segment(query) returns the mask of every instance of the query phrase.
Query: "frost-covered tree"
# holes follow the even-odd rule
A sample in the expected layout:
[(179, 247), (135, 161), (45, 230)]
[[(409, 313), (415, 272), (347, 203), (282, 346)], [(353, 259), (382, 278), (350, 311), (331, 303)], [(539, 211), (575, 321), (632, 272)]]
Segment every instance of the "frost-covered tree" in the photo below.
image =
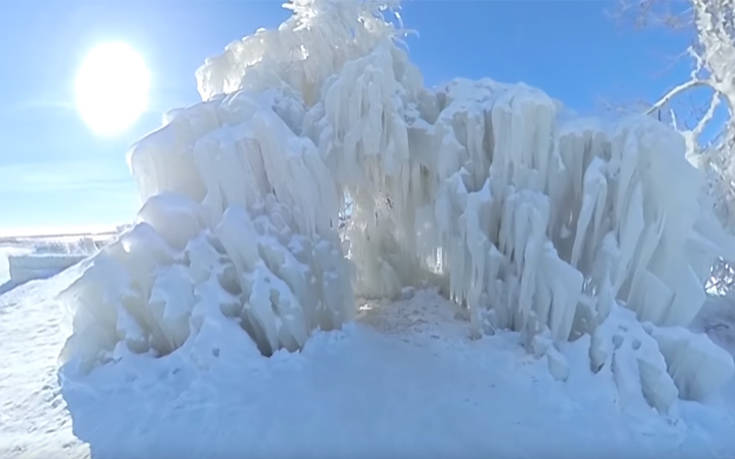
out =
[[(717, 199), (716, 203), (723, 221), (731, 228), (735, 222), (735, 171), (732, 160), (735, 144), (735, 0), (691, 0), (691, 12), (696, 32), (696, 41), (686, 50), (695, 63), (688, 79), (670, 90), (649, 108), (648, 113), (653, 113), (666, 108), (672, 99), (693, 88), (705, 87), (711, 90), (711, 97), (707, 109), (701, 115), (692, 128), (686, 129), (677, 126), (676, 113), (672, 113), (673, 121), (687, 139), (687, 148), (694, 161), (714, 175), (716, 190), (713, 190)], [(719, 105), (725, 103), (728, 118), (721, 125), (713, 141), (705, 142), (701, 135), (712, 121)]]
[[(716, 211), (726, 228), (732, 233), (735, 229), (735, 0), (692, 0), (697, 37), (697, 44), (690, 48), (690, 54), (694, 57), (695, 65), (690, 78), (684, 85), (691, 87), (699, 84), (712, 89), (712, 97), (707, 110), (692, 130), (684, 132), (690, 151), (695, 152), (698, 165), (706, 170), (709, 180), (710, 193), (713, 197)], [(711, 292), (721, 294), (730, 294), (734, 293), (733, 261), (722, 258), (714, 267), (708, 288)], [(702, 132), (712, 120), (716, 109), (720, 103), (726, 104), (727, 118), (719, 129), (714, 141), (704, 144), (701, 139)], [(681, 84), (662, 98), (655, 106), (665, 104), (666, 100), (685, 90)]]
[[(692, 0), (673, 2), (658, 0), (641, 0), (636, 2), (622, 1), (617, 13), (633, 17), (638, 26), (653, 24), (677, 28), (692, 27), (694, 31), (694, 42), (685, 50), (692, 60), (692, 69), (687, 80), (670, 89), (645, 112), (658, 118), (668, 118), (673, 125), (685, 137), (688, 159), (706, 173), (708, 197), (723, 225), (731, 232), (735, 232), (735, 17), (735, 0)], [(713, 267), (712, 275), (707, 284), (708, 291), (719, 294), (731, 293), (735, 284), (733, 262), (721, 258)], [(706, 91), (709, 97), (703, 109), (693, 114), (689, 111), (685, 114), (680, 106), (675, 104), (676, 100), (696, 91), (699, 97)]]
[[(705, 298), (702, 286), (719, 251), (735, 252), (713, 214), (697, 200), (704, 176), (686, 161), (684, 140), (671, 128), (642, 115), (609, 126), (593, 120), (570, 120), (562, 115), (562, 106), (543, 92), (525, 85), (458, 79), (438, 88), (424, 88), (422, 77), (399, 42), (400, 32), (385, 16), (387, 5), (372, 0), (295, 0), (287, 5), (295, 14), (277, 29), (263, 30), (228, 45), (223, 54), (207, 59), (196, 75), (202, 103), (172, 112), (168, 124), (135, 144), (128, 157), (144, 203), (137, 225), (90, 261), (88, 269), (61, 297), (75, 309), (74, 332), (65, 349), (64, 360), (84, 369), (135, 353), (156, 357), (173, 353), (205, 361), (213, 355), (207, 345), (221, 330), (237, 328), (267, 357), (279, 349), (300, 350), (314, 330), (336, 328), (354, 316), (354, 294), (392, 298), (405, 286), (431, 282), (469, 312), (468, 336), (479, 337), (505, 328), (520, 331), (529, 352), (548, 361), (553, 376), (564, 380), (569, 373), (559, 349), (565, 341), (589, 337), (590, 369), (611, 371), (622, 394), (667, 412), (678, 396), (697, 399), (718, 388), (734, 372), (731, 356), (707, 339), (683, 328), (695, 317)], [(349, 196), (350, 221), (341, 213)], [(339, 235), (349, 239), (347, 255)]]

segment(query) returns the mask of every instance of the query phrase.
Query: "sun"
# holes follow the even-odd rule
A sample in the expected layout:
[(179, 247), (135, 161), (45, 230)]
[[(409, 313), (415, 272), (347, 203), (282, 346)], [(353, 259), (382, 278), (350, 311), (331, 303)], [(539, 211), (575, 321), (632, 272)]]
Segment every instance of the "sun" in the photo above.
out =
[(76, 95), (76, 105), (82, 119), (96, 134), (108, 136), (119, 134), (135, 122), (147, 107), (150, 81), (150, 73), (142, 57), (130, 46), (121, 42), (112, 42), (98, 45), (87, 54), (78, 72), (75, 85)]

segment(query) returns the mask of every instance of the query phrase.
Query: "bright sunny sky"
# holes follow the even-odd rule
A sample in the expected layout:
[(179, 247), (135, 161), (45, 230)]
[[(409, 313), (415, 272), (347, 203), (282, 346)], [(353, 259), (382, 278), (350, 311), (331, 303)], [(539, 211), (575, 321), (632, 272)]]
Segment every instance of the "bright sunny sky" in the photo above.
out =
[[(0, 101), (0, 234), (131, 223), (139, 206), (135, 185), (125, 162), (125, 152), (137, 138), (160, 126), (162, 114), (169, 109), (198, 102), (194, 72), (207, 56), (219, 53), (227, 43), (253, 32), (258, 27), (275, 27), (289, 15), (279, 1), (189, 0), (104, 1), (46, 0), (39, 2), (6, 2), (0, 17), (3, 38), (0, 42)], [(476, 78), (487, 76), (503, 82), (524, 82), (539, 87), (582, 115), (605, 113), (606, 102), (624, 106), (656, 99), (662, 92), (686, 78), (690, 62), (679, 57), (692, 38), (686, 33), (657, 28), (639, 30), (613, 21), (606, 12), (614, 3), (598, 1), (408, 1), (404, 2), (402, 14), (405, 26), (419, 32), (407, 40), (410, 56), (423, 73), (426, 85), (439, 85), (457, 76)], [(86, 55), (101, 43), (123, 42), (143, 60), (149, 72), (147, 109), (130, 127), (112, 135), (102, 135), (84, 121), (74, 88)]]

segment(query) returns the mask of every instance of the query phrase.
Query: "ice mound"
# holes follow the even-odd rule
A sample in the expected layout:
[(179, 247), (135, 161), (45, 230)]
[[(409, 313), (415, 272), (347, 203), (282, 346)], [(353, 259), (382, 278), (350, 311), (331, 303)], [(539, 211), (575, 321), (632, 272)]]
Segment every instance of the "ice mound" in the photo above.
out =
[[(317, 327), (329, 330), (350, 319), (354, 310), (349, 280), (349, 265), (342, 255), (337, 240), (306, 236), (294, 231), (286, 209), (271, 198), (262, 207), (249, 210), (232, 205), (215, 228), (208, 228), (191, 216), (202, 214), (200, 204), (182, 196), (167, 194), (150, 199), (141, 211), (139, 223), (92, 259), (86, 273), (59, 296), (63, 302), (75, 305), (74, 332), (63, 353), (64, 358), (76, 357), (84, 369), (114, 359), (116, 347), (123, 342), (130, 351), (158, 356), (165, 355), (180, 347), (191, 335), (198, 333), (204, 315), (221, 314), (237, 322), (254, 340), (263, 354), (269, 355), (279, 348), (295, 350), (303, 346), (311, 330)], [(184, 247), (177, 248), (183, 234), (193, 234)], [(165, 218), (177, 215), (187, 215), (183, 220)]]
[[(443, 285), (446, 295), (468, 309), (474, 336), (507, 327), (559, 343), (588, 333), (597, 338), (590, 352), (593, 370), (608, 364), (631, 369), (616, 381), (622, 391), (638, 391), (654, 406), (665, 412), (678, 394), (701, 399), (732, 374), (732, 365), (707, 338), (668, 340), (665, 326), (687, 326), (704, 302), (703, 283), (713, 259), (725, 253), (735, 255), (733, 244), (701, 201), (702, 177), (684, 158), (684, 141), (677, 132), (649, 118), (636, 117), (610, 127), (584, 120), (564, 121), (561, 104), (528, 85), (458, 79), (439, 89), (424, 89), (421, 74), (398, 43), (399, 30), (384, 18), (386, 5), (371, 1), (299, 0), (287, 5), (295, 14), (276, 30), (264, 30), (228, 45), (223, 55), (208, 59), (196, 74), (203, 103), (169, 113), (168, 124), (135, 144), (127, 158), (144, 202), (138, 226), (96, 257), (86, 275), (63, 294), (78, 314), (65, 355), (89, 366), (106, 361), (123, 341), (133, 352), (171, 353), (197, 330), (197, 309), (237, 320), (266, 356), (280, 348), (299, 349), (314, 328), (333, 329), (353, 315), (353, 291), (364, 296), (397, 296), (404, 287), (425, 281)], [(621, 303), (634, 312), (628, 332), (645, 321), (664, 331), (636, 335), (624, 352), (616, 343), (625, 337), (601, 337), (619, 315), (609, 316)], [(338, 215), (349, 194), (353, 207), (344, 248), (337, 233)], [(544, 348), (553, 374), (563, 380), (567, 368), (552, 344)]]

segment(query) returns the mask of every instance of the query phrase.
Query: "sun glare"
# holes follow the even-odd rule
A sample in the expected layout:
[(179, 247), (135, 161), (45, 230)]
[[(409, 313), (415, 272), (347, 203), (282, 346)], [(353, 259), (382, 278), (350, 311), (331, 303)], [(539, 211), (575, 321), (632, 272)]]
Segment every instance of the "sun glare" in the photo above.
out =
[(120, 133), (133, 124), (147, 107), (150, 75), (145, 63), (140, 55), (126, 43), (114, 42), (99, 45), (92, 49), (85, 58), (78, 72), (76, 82), (76, 104), (81, 117), (96, 134), (110, 136)]

